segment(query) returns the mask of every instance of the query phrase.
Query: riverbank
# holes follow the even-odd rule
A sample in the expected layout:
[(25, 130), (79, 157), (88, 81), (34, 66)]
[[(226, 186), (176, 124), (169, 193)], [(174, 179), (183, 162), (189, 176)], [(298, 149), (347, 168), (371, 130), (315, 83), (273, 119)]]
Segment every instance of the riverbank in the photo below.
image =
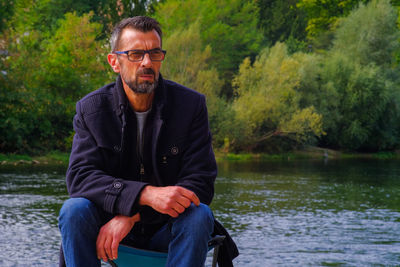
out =
[(0, 153), (0, 165), (12, 165), (16, 166), (21, 165), (67, 165), (69, 160), (69, 153), (57, 151), (53, 151), (43, 155), (33, 156), (26, 155), (10, 154), (4, 154)]
[[(215, 153), (217, 161), (222, 161), (226, 160), (231, 161), (277, 161), (300, 160), (336, 159), (360, 159), (364, 158), (375, 159), (400, 159), (400, 151), (390, 152), (365, 153), (347, 152), (339, 151), (316, 147), (306, 147), (306, 148), (285, 153), (278, 154), (258, 153), (225, 153), (216, 149)], [(15, 165), (13, 166), (22, 165), (67, 165), (69, 160), (69, 153), (56, 151), (52, 151), (44, 155), (35, 156), (11, 154), (4, 154), (0, 153), (0, 165)]]
[(383, 159), (381, 160), (390, 159), (400, 159), (400, 151), (386, 151), (374, 153), (367, 153), (347, 152), (323, 148), (315, 147), (309, 146), (311, 147), (306, 147), (300, 150), (295, 150), (290, 152), (278, 154), (258, 153), (241, 153), (237, 154), (231, 153), (224, 153), (220, 151), (215, 152), (217, 160), (242, 161), (258, 161), (301, 160), (331, 159)]

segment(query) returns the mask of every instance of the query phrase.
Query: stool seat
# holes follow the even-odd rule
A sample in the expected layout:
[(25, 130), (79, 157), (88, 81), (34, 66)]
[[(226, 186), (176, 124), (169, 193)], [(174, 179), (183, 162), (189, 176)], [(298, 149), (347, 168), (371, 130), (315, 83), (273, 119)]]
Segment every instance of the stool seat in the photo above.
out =
[[(124, 245), (119, 245), (118, 250), (118, 258), (114, 260), (109, 260), (108, 262), (111, 266), (116, 267), (153, 267), (164, 266), (166, 265), (168, 253), (160, 252), (149, 250), (141, 249), (130, 246)], [(214, 249), (213, 260), (213, 267), (216, 267), (219, 246), (220, 246), (225, 238), (225, 236), (215, 236), (209, 241), (208, 245), (210, 250)]]

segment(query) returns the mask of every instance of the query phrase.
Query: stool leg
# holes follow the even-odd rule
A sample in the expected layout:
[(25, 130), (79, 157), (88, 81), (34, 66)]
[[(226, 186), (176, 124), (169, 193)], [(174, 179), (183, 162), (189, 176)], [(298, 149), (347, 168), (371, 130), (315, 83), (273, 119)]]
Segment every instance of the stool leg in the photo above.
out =
[(217, 245), (214, 249), (213, 255), (212, 266), (212, 267), (216, 267), (217, 265), (217, 261), (219, 249), (219, 245)]

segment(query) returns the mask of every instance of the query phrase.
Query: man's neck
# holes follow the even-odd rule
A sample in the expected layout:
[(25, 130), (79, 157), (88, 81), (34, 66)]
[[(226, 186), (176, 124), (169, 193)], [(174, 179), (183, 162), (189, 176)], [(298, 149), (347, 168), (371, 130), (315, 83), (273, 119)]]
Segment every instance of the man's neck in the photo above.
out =
[(149, 94), (141, 94), (133, 92), (130, 88), (125, 88), (128, 86), (124, 86), (124, 90), (127, 96), (129, 102), (134, 111), (139, 112), (144, 112), (150, 109), (153, 101), (154, 96), (154, 92), (153, 92)]

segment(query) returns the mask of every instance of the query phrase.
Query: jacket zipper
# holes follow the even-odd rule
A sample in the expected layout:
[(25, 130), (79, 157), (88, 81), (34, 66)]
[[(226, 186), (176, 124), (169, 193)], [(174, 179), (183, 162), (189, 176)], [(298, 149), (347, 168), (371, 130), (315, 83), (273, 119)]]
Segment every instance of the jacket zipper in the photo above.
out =
[(140, 173), (141, 181), (143, 181), (145, 173), (144, 168), (144, 166), (142, 162), (140, 164)]
[(120, 159), (120, 172), (122, 175), (123, 165), (123, 160), (124, 142), (124, 138), (126, 125), (126, 121), (125, 112), (124, 113), (125, 106), (124, 105), (120, 105), (121, 117), (122, 124), (121, 131), (121, 138), (119, 151)]
[[(140, 181), (143, 182), (145, 177), (145, 170), (143, 162), (144, 145), (145, 133), (146, 122), (145, 120), (143, 128), (143, 132), (141, 133), (142, 137), (140, 144), (140, 147), (138, 145), (137, 148), (137, 152), (138, 158), (140, 161), (140, 169), (139, 171)], [(140, 152), (140, 148), (141, 146), (142, 154)], [(138, 141), (137, 143), (139, 143)], [(139, 135), (138, 136), (139, 138)]]

